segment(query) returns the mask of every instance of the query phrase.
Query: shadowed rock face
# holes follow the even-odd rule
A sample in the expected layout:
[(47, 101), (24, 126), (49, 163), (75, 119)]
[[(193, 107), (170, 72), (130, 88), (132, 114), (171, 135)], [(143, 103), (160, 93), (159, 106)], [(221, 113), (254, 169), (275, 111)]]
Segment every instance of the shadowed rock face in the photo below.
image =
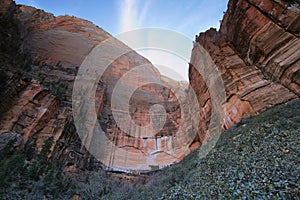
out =
[[(102, 163), (96, 160), (82, 144), (73, 120), (71, 104), (74, 81), (80, 66), (86, 57), (99, 43), (112, 38), (110, 34), (88, 21), (69, 16), (56, 17), (51, 14), (32, 7), (15, 5), (12, 1), (6, 0), (0, 2), (1, 26), (7, 27), (0, 31), (2, 37), (1, 46), (3, 64), (0, 69), (0, 112), (0, 134), (5, 134), (0, 138), (16, 137), (20, 148), (28, 141), (36, 140), (38, 151), (49, 137), (55, 138), (50, 157), (64, 158), (66, 170), (102, 168), (127, 171), (135, 170), (140, 171), (154, 169), (180, 161), (204, 140), (212, 117), (212, 91), (207, 85), (209, 74), (204, 77), (198, 72), (204, 71), (205, 65), (201, 64), (203, 58), (198, 48), (193, 49), (189, 73), (190, 83), (193, 88), (160, 75), (148, 60), (133, 51), (128, 52), (113, 61), (104, 72), (96, 88), (95, 101), (95, 108), (97, 119), (107, 138), (117, 148), (108, 152)], [(299, 8), (282, 1), (231, 0), (228, 5), (228, 10), (225, 15), (219, 32), (212, 29), (200, 35), (195, 42), (204, 47), (214, 62), (224, 84), (226, 98), (222, 105), (218, 107), (217, 112), (224, 113), (221, 124), (227, 129), (245, 117), (256, 114), (267, 108), (295, 99), (300, 96), (299, 81), (300, 59), (299, 46)], [(113, 109), (111, 104), (114, 89), (125, 74), (142, 65), (147, 65), (143, 72), (154, 84), (148, 84), (138, 87), (135, 79), (122, 80), (120, 84), (135, 91), (129, 100), (118, 94), (115, 99), (120, 105), (128, 100), (129, 110), (116, 110), (116, 112), (128, 112), (134, 124), (143, 127), (158, 123), (157, 132), (150, 134), (147, 128), (138, 128), (127, 123), (126, 131), (119, 127), (112, 113)], [(199, 99), (176, 97), (175, 92), (187, 97), (192, 88)], [(160, 110), (161, 106), (165, 111), (162, 116), (151, 119), (151, 112)], [(115, 40), (112, 44), (121, 49), (129, 49), (122, 43)], [(198, 129), (191, 124), (198, 114), (200, 118)], [(11, 61), (13, 57), (19, 58), (21, 54), (25, 55), (21, 62)], [(198, 105), (200, 109), (189, 109), (189, 105)], [(86, 125), (86, 129), (93, 130), (94, 126)], [(121, 152), (128, 152), (125, 157)], [(154, 107), (161, 104), (160, 108)], [(93, 66), (99, 68), (104, 66)]]
[[(0, 128), (1, 132), (15, 132), (22, 137), (22, 145), (29, 140), (36, 140), (38, 151), (49, 137), (54, 137), (53, 150), (51, 156), (65, 158), (67, 169), (90, 169), (104, 166), (85, 150), (86, 149), (81, 143), (73, 121), (71, 105), (73, 85), (78, 69), (85, 58), (100, 42), (112, 38), (108, 33), (88, 21), (68, 16), (62, 16), (56, 17), (49, 13), (27, 6), (20, 6), (8, 1), (3, 3), (2, 10), (11, 14), (10, 19), (16, 22), (16, 27), (10, 32), (16, 32), (18, 40), (18, 52), (26, 53), (26, 59), (31, 60), (28, 72), (23, 73), (22, 68), (9, 65), (2, 67), (6, 79), (2, 82), (5, 89), (2, 96), (5, 101), (1, 102), (4, 113), (0, 119), (1, 123)], [(183, 124), (187, 131), (176, 135), (183, 114), (180, 105), (189, 102), (180, 102), (174, 94), (174, 91), (184, 94), (186, 85), (161, 76), (148, 60), (131, 50), (113, 61), (105, 71), (97, 86), (95, 103), (98, 120), (108, 139), (119, 149), (135, 153), (134, 156), (120, 157), (117, 150), (111, 151), (103, 164), (110, 169), (117, 170), (148, 170), (171, 164), (179, 161), (186, 155), (199, 143), (194, 134), (186, 134), (191, 128), (188, 123)], [(151, 135), (145, 133), (145, 129), (138, 129), (130, 127), (126, 127), (127, 132), (121, 129), (117, 124), (112, 114), (111, 101), (113, 91), (118, 81), (128, 72), (141, 65), (147, 65), (143, 73), (156, 84), (147, 84), (137, 88), (134, 80), (123, 80), (122, 84), (136, 89), (129, 102), (129, 111), (134, 124), (143, 127), (162, 120), (157, 116), (151, 123), (151, 110), (153, 106), (159, 104), (165, 109), (165, 125), (159, 128), (157, 132)], [(126, 45), (114, 39), (114, 45), (118, 48), (129, 49)], [(119, 95), (116, 100), (120, 103), (127, 101), (123, 96)], [(86, 129), (93, 129), (87, 125)], [(21, 71), (19, 75), (14, 72)], [(121, 110), (117, 112), (127, 112)]]
[[(228, 128), (240, 121), (242, 118), (256, 114), (269, 107), (284, 103), (291, 100), (299, 97), (300, 93), (299, 77), (300, 69), (299, 33), (300, 29), (299, 23), (300, 9), (298, 4), (289, 4), (283, 1), (279, 1), (265, 0), (261, 1), (251, 0), (229, 0), (228, 9), (222, 22), (220, 30), (211, 29), (196, 38), (196, 42), (204, 47), (208, 52), (215, 63), (223, 81), (226, 93), (226, 100), (223, 106), (225, 114), (223, 124), (224, 128)], [(207, 88), (204, 79), (197, 75), (197, 68), (201, 67), (199, 60), (201, 56), (196, 44), (192, 54), (190, 70), (190, 83), (204, 102), (210, 102), (210, 95), (202, 95), (207, 93)], [(199, 129), (203, 132), (208, 129), (201, 123)], [(209, 120), (209, 115), (204, 119)]]

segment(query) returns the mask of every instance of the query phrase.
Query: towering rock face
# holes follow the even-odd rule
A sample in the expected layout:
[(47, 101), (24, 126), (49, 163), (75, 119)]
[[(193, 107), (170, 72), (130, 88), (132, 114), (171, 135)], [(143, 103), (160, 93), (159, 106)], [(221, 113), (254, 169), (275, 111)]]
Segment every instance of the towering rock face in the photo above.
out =
[[(221, 34), (226, 35), (226, 39), (231, 42), (236, 51), (241, 58), (250, 65), (255, 65), (261, 70), (264, 75), (273, 81), (279, 82), (290, 90), (297, 94), (300, 94), (299, 70), (300, 63), (299, 59), (300, 35), (300, 5), (295, 3), (294, 4), (286, 3), (283, 1), (272, 1), (266, 0), (264, 1), (250, 0), (248, 1), (231, 1), (229, 4), (229, 8), (224, 18), (221, 29)], [(236, 3), (236, 8), (232, 5)]]
[(22, 47), (24, 51), (30, 52), (34, 59), (52, 65), (61, 65), (65, 68), (71, 68), (75, 69), (79, 67), (83, 60), (94, 46), (111, 36), (105, 31), (88, 21), (69, 16), (63, 16), (55, 17), (54, 15), (32, 7), (26, 6), (18, 6), (16, 14), (16, 18), (21, 22), (24, 27), (22, 36), (24, 41), (25, 41)]
[[(16, 5), (10, 1), (1, 3), (4, 13), (10, 12), (10, 19), (16, 22), (16, 26), (10, 32), (17, 32), (18, 46), (16, 57), (23, 55), (26, 62), (25, 71), (20, 67), (8, 64), (1, 68), (6, 78), (3, 84), (4, 88), (1, 109), (3, 109), (3, 114), (0, 119), (0, 133), (6, 133), (17, 134), (23, 138), (20, 146), (31, 140), (36, 140), (39, 151), (47, 138), (53, 137), (54, 143), (51, 156), (56, 157), (65, 157), (67, 169), (102, 167), (107, 167), (114, 170), (146, 170), (155, 169), (179, 161), (199, 144), (189, 124), (182, 122), (182, 118), (187, 117), (180, 106), (186, 106), (191, 102), (183, 102), (174, 95), (174, 91), (184, 95), (186, 85), (161, 76), (148, 60), (142, 57), (122, 43), (114, 39), (106, 32), (88, 21), (69, 16), (62, 16), (56, 17), (51, 14), (32, 7)], [(73, 86), (79, 68), (88, 54), (103, 41), (110, 41), (112, 46), (129, 51), (112, 61), (110, 65), (105, 69), (105, 66), (92, 66), (105, 70), (97, 86), (95, 98), (96, 114), (100, 125), (109, 141), (115, 146), (114, 150), (106, 152), (107, 157), (99, 162), (87, 150), (81, 143), (78, 134), (78, 130), (73, 121), (71, 105)], [(136, 90), (129, 100), (129, 113), (133, 122), (138, 128), (131, 126), (120, 128), (113, 116), (111, 102), (114, 89), (119, 80), (128, 72), (142, 65), (148, 66), (142, 71), (150, 81), (157, 84), (147, 84), (137, 88), (135, 79), (123, 80), (121, 84)], [(165, 125), (151, 135), (146, 127), (161, 120), (157, 117), (151, 122), (151, 112), (157, 103), (165, 109)], [(121, 104), (127, 100), (121, 95), (117, 95), (117, 104)], [(86, 129), (92, 130), (93, 128), (86, 124)], [(125, 157), (119, 152), (128, 152)], [(19, 76), (13, 74), (20, 70)], [(128, 112), (124, 110), (117, 110), (117, 112)], [(185, 127), (179, 131), (179, 126)], [(12, 98), (16, 101), (8, 101)], [(104, 59), (99, 55), (99, 59)]]
[[(11, 0), (5, 0), (0, 3), (1, 44), (0, 91), (0, 149), (8, 138), (16, 138), (15, 146), (22, 148), (27, 142), (36, 142), (39, 151), (47, 139), (53, 137), (54, 144), (50, 156), (57, 158), (64, 158), (66, 170), (103, 168), (115, 170), (133, 170), (140, 171), (154, 169), (180, 161), (193, 149), (198, 147), (205, 139), (213, 121), (221, 120), (222, 128), (229, 128), (244, 117), (256, 114), (267, 108), (300, 97), (299, 83), (300, 59), (299, 46), (299, 5), (286, 3), (280, 0), (265, 0), (261, 1), (251, 0), (230, 0), (219, 32), (213, 29), (201, 34), (197, 39), (193, 50), (189, 72), (191, 87), (160, 75), (150, 62), (104, 31), (90, 22), (70, 16), (55, 16), (33, 7), (16, 5)], [(89, 121), (78, 128), (72, 114), (78, 112), (74, 107), (79, 99), (75, 98), (72, 106), (72, 95), (74, 82), (86, 58), (98, 45), (105, 41), (114, 48), (127, 52), (110, 62), (109, 66), (96, 65), (99, 60), (110, 60), (109, 55), (102, 57), (86, 71), (88, 78), (94, 78), (97, 70), (104, 72), (102, 78), (94, 85), (95, 93), (91, 94), (84, 90), (80, 91), (83, 95), (96, 101), (79, 104), (78, 108), (85, 111), (85, 106), (95, 109), (86, 110), (85, 116), (96, 116), (95, 121)], [(86, 142), (95, 142), (98, 135), (92, 135), (97, 121), (104, 132), (105, 140), (101, 145), (110, 144), (107, 149), (95, 155), (90, 154), (92, 149)], [(142, 72), (151, 83), (140, 86), (141, 79), (124, 78), (128, 73), (138, 69), (140, 65), (147, 66)], [(131, 117), (118, 120), (114, 114), (126, 113)], [(114, 91), (118, 85), (127, 86), (116, 95)], [(204, 52), (200, 45), (207, 51), (210, 58), (203, 59)], [(127, 91), (135, 90), (129, 100), (126, 95)], [(87, 137), (82, 137), (80, 128), (88, 132)], [(128, 103), (128, 109), (114, 106)], [(195, 92), (199, 99), (192, 98), (191, 91)], [(200, 117), (200, 124), (193, 123)], [(101, 163), (96, 159), (100, 153)], [(155, 112), (161, 113), (153, 118)], [(217, 120), (213, 117), (219, 113)]]
[[(198, 72), (201, 67), (208, 67), (201, 65), (200, 61), (202, 57), (201, 53), (197, 45), (200, 44), (210, 55), (216, 66), (224, 85), (226, 97), (223, 107), (224, 111), (224, 128), (228, 128), (240, 121), (242, 118), (256, 114), (269, 107), (289, 101), (300, 96), (300, 79), (299, 75), (300, 71), (300, 53), (299, 49), (300, 41), (299, 36), (300, 26), (299, 22), (300, 12), (299, 4), (295, 3), (289, 3), (282, 1), (265, 0), (261, 1), (251, 0), (229, 0), (228, 9), (222, 22), (220, 30), (211, 29), (197, 37), (195, 45), (192, 54), (190, 70), (190, 83), (202, 99), (202, 103), (211, 101), (207, 88), (206, 83)], [(202, 124), (199, 128), (203, 133), (208, 129)], [(201, 104), (201, 109), (205, 108), (205, 104)], [(204, 118), (209, 121), (210, 115)]]

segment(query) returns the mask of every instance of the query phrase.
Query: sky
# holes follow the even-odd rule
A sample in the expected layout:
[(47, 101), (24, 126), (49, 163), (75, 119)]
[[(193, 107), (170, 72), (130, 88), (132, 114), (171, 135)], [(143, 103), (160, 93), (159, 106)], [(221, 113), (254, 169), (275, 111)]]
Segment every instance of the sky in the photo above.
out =
[[(14, 0), (18, 4), (30, 5), (54, 14), (56, 16), (65, 14), (85, 19), (91, 21), (114, 36), (124, 32), (136, 29), (153, 27), (158, 28), (162, 28), (175, 31), (189, 37), (193, 42), (195, 35), (207, 30), (212, 27), (219, 29), (220, 22), (227, 7), (227, 0), (91, 0), (87, 1), (81, 0)], [(176, 79), (188, 80), (187, 76), (188, 68), (187, 61), (183, 60), (181, 62), (173, 63), (171, 67), (183, 77), (170, 77)], [(138, 52), (146, 57), (152, 62), (156, 62), (163, 57), (166, 58), (169, 56), (164, 55), (157, 56), (159, 52), (147, 51), (142, 52)], [(167, 71), (162, 73), (168, 75)], [(154, 65), (163, 63), (153, 63)], [(170, 56), (169, 60), (173, 60)]]

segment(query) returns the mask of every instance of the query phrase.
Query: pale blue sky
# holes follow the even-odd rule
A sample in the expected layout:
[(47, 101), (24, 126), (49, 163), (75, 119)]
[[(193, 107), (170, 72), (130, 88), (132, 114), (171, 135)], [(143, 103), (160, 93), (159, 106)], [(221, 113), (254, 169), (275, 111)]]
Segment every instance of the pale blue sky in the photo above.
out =
[[(227, 4), (227, 0), (91, 0), (87, 1), (81, 0), (15, 0), (17, 4), (21, 4), (30, 5), (39, 8), (57, 15), (62, 15), (66, 14), (82, 18), (91, 21), (113, 35), (134, 29), (149, 27), (164, 28), (181, 33), (194, 40), (195, 35), (208, 29), (211, 27), (219, 28), (220, 22), (223, 16), (223, 12), (226, 11)], [(185, 77), (187, 74), (187, 70), (185, 65), (184, 69)], [(183, 74), (183, 70), (178, 72)], [(151, 57), (147, 59), (151, 61)]]

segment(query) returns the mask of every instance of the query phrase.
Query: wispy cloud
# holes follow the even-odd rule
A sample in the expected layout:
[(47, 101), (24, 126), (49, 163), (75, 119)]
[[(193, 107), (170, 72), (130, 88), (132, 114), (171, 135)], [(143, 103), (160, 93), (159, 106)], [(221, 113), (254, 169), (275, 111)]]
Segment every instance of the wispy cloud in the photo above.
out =
[(120, 23), (119, 28), (120, 26), (120, 32), (123, 32), (142, 27), (143, 25), (144, 20), (147, 18), (148, 14), (148, 9), (150, 5), (150, 1), (149, 0), (145, 1), (135, 0), (123, 0), (122, 2), (121, 0), (120, 13)]
[(139, 17), (138, 24), (139, 26), (143, 26), (143, 23), (146, 18), (147, 20), (148, 15), (148, 11), (150, 6), (151, 1), (149, 0), (143, 1), (144, 3), (144, 4), (142, 8), (140, 14), (139, 12)]
[[(169, 20), (165, 20), (171, 18), (172, 14), (168, 13), (160, 12), (164, 9), (164, 5), (162, 3), (154, 5), (160, 1), (152, 2), (155, 0), (119, 0), (120, 18), (119, 22), (120, 32), (124, 32), (139, 28), (145, 28), (149, 22), (150, 19), (152, 23), (155, 21), (155, 24), (163, 24), (170, 23)], [(135, 49), (138, 53), (146, 58), (159, 70), (161, 74), (167, 76), (176, 80), (188, 81), (188, 67), (187, 62), (175, 55), (169, 52), (159, 49), (145, 49)], [(128, 45), (134, 48), (127, 39), (122, 37), (117, 39), (119, 39)], [(153, 13), (153, 8), (151, 11), (151, 6), (155, 6), (157, 12)], [(180, 10), (180, 6), (176, 6), (172, 8)], [(135, 37), (142, 37), (138, 39), (148, 39), (138, 35)], [(149, 38), (148, 42), (151, 44), (151, 38)], [(163, 15), (154, 16), (158, 13)], [(132, 38), (128, 39), (131, 41)]]

